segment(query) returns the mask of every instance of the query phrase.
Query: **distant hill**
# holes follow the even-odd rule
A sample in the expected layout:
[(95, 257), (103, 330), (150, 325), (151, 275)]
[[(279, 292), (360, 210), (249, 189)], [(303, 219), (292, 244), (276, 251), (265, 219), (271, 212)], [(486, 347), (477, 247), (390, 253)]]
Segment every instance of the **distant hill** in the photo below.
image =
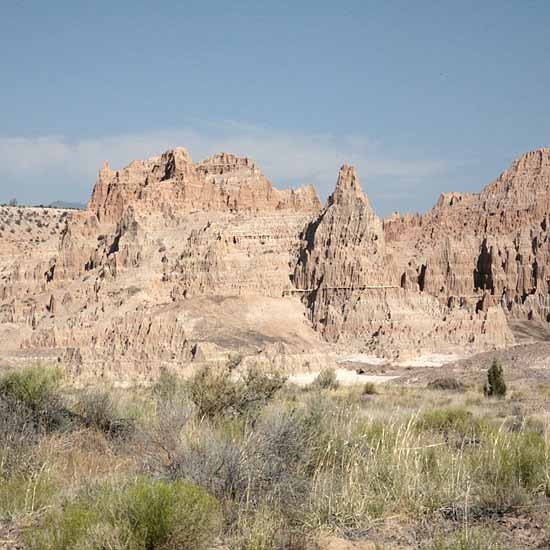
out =
[(75, 202), (71, 202), (59, 200), (60, 201), (55, 201), (49, 204), (48, 206), (52, 208), (77, 209), (85, 209), (86, 205), (82, 203)]

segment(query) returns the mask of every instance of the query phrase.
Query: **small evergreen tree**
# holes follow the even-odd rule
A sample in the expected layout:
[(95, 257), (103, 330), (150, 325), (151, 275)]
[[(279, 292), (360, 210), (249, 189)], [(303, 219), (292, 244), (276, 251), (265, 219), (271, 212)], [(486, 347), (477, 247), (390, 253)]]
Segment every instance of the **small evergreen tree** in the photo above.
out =
[(484, 384), (483, 391), (486, 397), (504, 397), (506, 394), (507, 388), (504, 380), (503, 369), (499, 362), (495, 359), (488, 371), (487, 376), (487, 382)]

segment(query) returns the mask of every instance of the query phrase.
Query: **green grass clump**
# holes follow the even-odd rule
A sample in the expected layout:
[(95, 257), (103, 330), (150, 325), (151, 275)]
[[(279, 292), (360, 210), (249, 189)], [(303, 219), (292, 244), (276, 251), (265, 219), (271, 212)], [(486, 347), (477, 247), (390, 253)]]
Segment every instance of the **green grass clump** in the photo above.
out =
[(479, 431), (481, 427), (480, 421), (474, 417), (472, 413), (464, 408), (456, 407), (450, 407), (427, 410), (420, 414), (416, 423), (421, 430), (439, 432), (454, 431), (460, 434), (464, 434), (473, 433)]
[(160, 548), (205, 548), (217, 535), (219, 524), (218, 502), (201, 488), (182, 480), (171, 482), (139, 478), (123, 488), (105, 485), (68, 503), (61, 509), (53, 511), (44, 518), (42, 525), (26, 535), (29, 547), (38, 549), (65, 550), (77, 548), (101, 548), (139, 550), (152, 550)]
[(550, 448), (542, 436), (536, 432), (522, 431), (511, 433), (495, 429), (488, 433), (480, 450), (475, 453), (471, 452), (465, 459), (465, 467), (475, 473), (477, 483), (475, 489), (477, 505), (479, 509), (492, 510), (505, 510), (514, 506), (522, 505), (528, 501), (530, 495), (543, 494), (550, 482)]
[(493, 531), (486, 528), (472, 527), (474, 528), (464, 528), (458, 531), (445, 535), (438, 536), (427, 545), (423, 547), (427, 550), (503, 550), (505, 547)]
[(50, 504), (56, 491), (56, 486), (50, 478), (49, 473), (44, 469), (40, 469), (26, 476), (20, 475), (15, 475), (5, 479), (0, 479), (0, 520), (12, 521), (18, 518), (35, 512)]
[(145, 550), (157, 548), (161, 545), (184, 548), (200, 548), (211, 540), (217, 523), (217, 501), (199, 487), (182, 480), (171, 482), (151, 481), (143, 479), (131, 485), (123, 499), (123, 509), (131, 531), (133, 538), (137, 540), (137, 546)]

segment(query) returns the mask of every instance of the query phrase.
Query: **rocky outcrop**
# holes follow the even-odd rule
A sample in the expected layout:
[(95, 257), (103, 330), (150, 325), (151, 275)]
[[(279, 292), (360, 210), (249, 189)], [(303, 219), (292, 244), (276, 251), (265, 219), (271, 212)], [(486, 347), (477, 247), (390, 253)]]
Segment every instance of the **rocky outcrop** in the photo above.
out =
[(396, 251), (404, 276), (411, 280), (417, 280), (422, 288), (444, 303), (464, 302), (482, 308), (489, 304), (502, 306), (508, 316), (549, 321), (548, 297), (550, 289), (549, 255), (550, 171), (550, 149), (541, 149), (527, 154), (514, 162), (510, 168), (478, 194), (454, 194), (442, 196), (435, 207), (423, 217), (395, 217), (383, 224), (387, 239)]
[[(361, 351), (395, 358), (444, 351), (465, 353), (509, 345), (515, 341), (508, 324), (517, 319), (550, 322), (550, 150), (542, 149), (523, 156), (480, 193), (446, 193), (426, 215), (394, 215), (382, 221), (372, 208), (353, 167), (341, 167), (335, 190), (322, 209), (313, 187), (282, 191), (274, 188), (252, 160), (222, 153), (195, 164), (185, 149), (175, 149), (116, 171), (103, 164), (87, 210), (39, 216), (34, 227), (3, 231), (0, 255), (0, 338), (3, 348), (20, 359), (27, 349), (30, 357), (53, 355), (82, 374), (131, 373), (148, 376), (162, 365), (175, 367), (198, 361), (222, 361), (236, 352), (280, 365), (296, 365), (335, 350)], [(55, 222), (56, 231), (44, 234), (42, 217)], [(16, 212), (5, 206), (0, 215), (10, 221)]]
[(295, 283), (302, 292), (314, 327), (331, 341), (348, 343), (366, 352), (382, 353), (390, 356), (416, 355), (437, 349), (442, 350), (460, 346), (468, 348), (472, 351), (492, 346), (503, 346), (513, 341), (504, 313), (498, 308), (467, 308), (461, 303), (443, 304), (427, 290), (422, 271), (414, 278), (401, 268), (401, 259), (390, 243), (386, 242), (383, 224), (373, 211), (361, 189), (360, 182), (352, 167), (342, 166), (336, 188), (318, 218), (310, 223), (302, 236), (303, 244), (294, 276)]
[(170, 217), (186, 212), (198, 210), (253, 213), (280, 210), (289, 210), (303, 212), (316, 212), (321, 205), (313, 187), (284, 190), (276, 190), (251, 160), (226, 153), (220, 153), (195, 165), (184, 148), (169, 150), (161, 156), (134, 162), (119, 171), (113, 171), (106, 162), (101, 169), (88, 209), (102, 222), (116, 223), (127, 206), (131, 205), (138, 210), (159, 211)]

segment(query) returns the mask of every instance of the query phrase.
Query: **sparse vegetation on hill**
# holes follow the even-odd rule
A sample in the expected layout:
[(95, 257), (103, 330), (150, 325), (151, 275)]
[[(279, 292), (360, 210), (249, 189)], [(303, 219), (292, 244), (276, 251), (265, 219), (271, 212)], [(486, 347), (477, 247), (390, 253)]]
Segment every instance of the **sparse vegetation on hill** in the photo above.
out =
[[(231, 549), (311, 549), (327, 535), (373, 541), (385, 548), (515, 548), (513, 535), (490, 520), (498, 515), (503, 522), (527, 515), (542, 526), (535, 533), (540, 544), (550, 542), (541, 517), (550, 511), (550, 429), (548, 417), (517, 417), (520, 403), (509, 400), (484, 400), (477, 391), (447, 393), (436, 390), (379, 386), (364, 400), (364, 387), (297, 388), (284, 383), (283, 379), (252, 370), (240, 377), (227, 378), (227, 371), (202, 370), (186, 381), (164, 371), (152, 388), (77, 390), (58, 377), (57, 371), (38, 368), (9, 373), (0, 379), (0, 520), (18, 528), (19, 538), (33, 548), (108, 548), (113, 550), (151, 548), (212, 548), (219, 544)], [(35, 413), (53, 405), (64, 412), (67, 423), (43, 427)], [(113, 425), (132, 426), (122, 437), (113, 437)]]
[(0, 205), (0, 234), (5, 240), (4, 244), (16, 243), (21, 247), (18, 251), (33, 250), (37, 244), (48, 242), (55, 243), (60, 236), (66, 220), (69, 215), (68, 211), (50, 208)]

